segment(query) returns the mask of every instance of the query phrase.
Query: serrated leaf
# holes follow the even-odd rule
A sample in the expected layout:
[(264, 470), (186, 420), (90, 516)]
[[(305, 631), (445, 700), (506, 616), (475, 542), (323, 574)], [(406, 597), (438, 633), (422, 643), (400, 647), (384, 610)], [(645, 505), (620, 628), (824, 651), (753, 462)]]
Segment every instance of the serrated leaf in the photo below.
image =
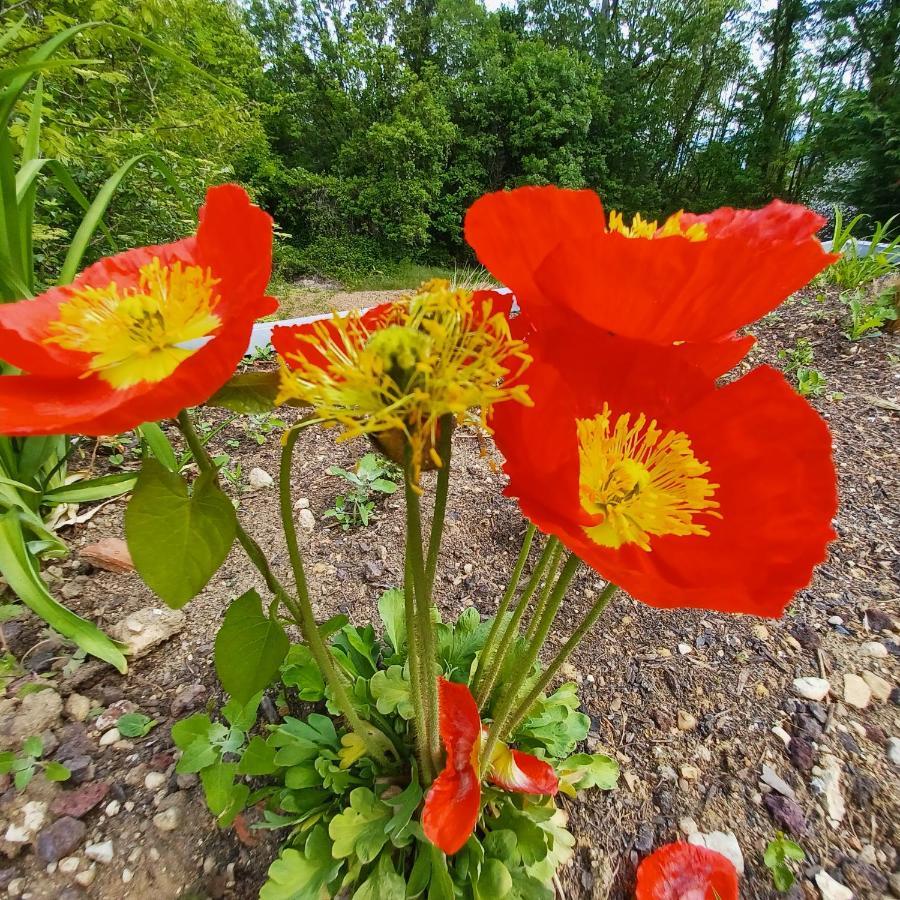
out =
[(291, 644), (280, 622), (263, 614), (261, 600), (256, 591), (251, 589), (231, 604), (216, 638), (214, 655), (216, 670), (224, 689), (240, 702), (247, 702), (252, 696), (266, 688), (276, 677)]
[(126, 539), (135, 567), (142, 578), (170, 607), (180, 608), (202, 590), (227, 556), (236, 535), (236, 516), (233, 504), (216, 484), (214, 472), (203, 472), (195, 481), (192, 494), (182, 476), (168, 470), (154, 459), (146, 459), (125, 514)]
[(352, 900), (404, 900), (405, 896), (406, 884), (402, 876), (396, 873), (388, 855), (384, 853), (373, 870), (353, 895)]
[(300, 699), (309, 702), (319, 702), (325, 697), (325, 681), (320, 669), (307, 645), (291, 645), (281, 669), (281, 680), (287, 686), (296, 688)]
[(574, 797), (577, 790), (597, 787), (603, 790), (613, 790), (617, 786), (620, 770), (616, 760), (603, 754), (577, 754), (568, 758), (555, 767), (559, 778), (559, 789), (569, 796)]
[(333, 841), (332, 852), (336, 858), (343, 858), (354, 855), (363, 863), (368, 863), (375, 859), (388, 839), (386, 827), (392, 816), (392, 810), (377, 798), (372, 791), (364, 787), (360, 787), (353, 790), (350, 795), (350, 806), (334, 817), (329, 824), (329, 834)]
[(256, 722), (258, 710), (264, 692), (260, 691), (244, 703), (233, 696), (221, 709), (222, 715), (233, 728), (242, 731), (249, 731)]

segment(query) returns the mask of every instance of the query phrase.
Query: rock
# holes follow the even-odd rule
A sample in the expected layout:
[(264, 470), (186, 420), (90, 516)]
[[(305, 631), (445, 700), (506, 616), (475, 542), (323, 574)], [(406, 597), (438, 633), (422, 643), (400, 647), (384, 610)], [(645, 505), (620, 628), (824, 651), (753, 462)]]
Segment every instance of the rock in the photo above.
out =
[(678, 729), (685, 732), (694, 730), (697, 725), (697, 719), (690, 713), (680, 708), (677, 713), (677, 725)]
[(770, 633), (767, 627), (761, 623), (756, 623), (751, 628), (752, 635), (759, 640), (764, 641), (768, 641), (770, 638)]
[(108, 840), (103, 842), (94, 843), (85, 847), (84, 853), (88, 858), (105, 865), (111, 864), (114, 856), (114, 849), (112, 840)]
[(74, 874), (78, 869), (80, 865), (80, 859), (76, 856), (69, 856), (60, 860), (58, 868), (61, 873), (66, 874)]
[(86, 888), (92, 885), (96, 876), (96, 865), (92, 865), (87, 869), (74, 875), (74, 880), (81, 886)]
[(383, 578), (385, 568), (383, 563), (379, 560), (366, 560), (363, 567), (365, 581), (372, 583), (376, 583)]
[(112, 800), (105, 808), (104, 812), (107, 816), (111, 818), (117, 816), (121, 809), (120, 801), (116, 800)]
[(85, 721), (90, 713), (92, 706), (90, 699), (77, 693), (72, 693), (67, 699), (65, 703), (65, 711), (68, 717), (76, 721), (82, 722)]
[(844, 624), (844, 619), (837, 615), (833, 615), (828, 618), (828, 623), (834, 626), (839, 626)]
[(61, 697), (56, 691), (48, 689), (27, 694), (16, 711), (9, 712), (0, 719), (0, 749), (15, 749), (28, 737), (39, 735), (56, 724), (62, 712), (63, 704)]
[(894, 621), (891, 615), (884, 611), (878, 608), (868, 608), (864, 614), (864, 619), (870, 629), (877, 632), (894, 630)]
[(806, 834), (808, 826), (802, 809), (794, 799), (771, 793), (764, 796), (763, 802), (774, 822), (787, 832), (797, 836), (802, 836)]
[(111, 728), (100, 737), (99, 744), (102, 747), (106, 747), (116, 743), (121, 739), (121, 735), (117, 728)]
[(770, 766), (763, 764), (761, 778), (762, 782), (771, 788), (784, 796), (795, 799), (796, 795), (793, 788), (773, 770)]
[(77, 582), (72, 581), (68, 581), (63, 584), (60, 592), (63, 598), (68, 601), (76, 599), (81, 597), (83, 593), (82, 585)]
[(126, 572), (134, 570), (134, 565), (126, 541), (120, 538), (109, 537), (85, 546), (79, 552), (80, 558), (94, 567), (103, 570), (118, 573)]
[(800, 645), (807, 650), (816, 650), (820, 645), (820, 638), (817, 632), (809, 626), (802, 623), (798, 623), (792, 627), (791, 634)]
[(310, 502), (308, 498), (299, 498), (294, 504), (294, 510), (304, 510), (310, 508)]
[(775, 725), (771, 730), (774, 735), (783, 743), (786, 748), (789, 748), (791, 740), (790, 734), (785, 729), (778, 725)]
[(634, 841), (634, 848), (640, 853), (647, 853), (653, 848), (655, 841), (654, 828), (650, 825), (644, 822), (639, 828)]
[(860, 645), (859, 652), (859, 656), (880, 659), (888, 658), (888, 652), (887, 648), (883, 643), (875, 641), (868, 641)]
[(181, 773), (176, 776), (176, 782), (179, 790), (184, 791), (189, 790), (196, 786), (199, 780), (198, 776), (193, 773)]
[(824, 699), (828, 694), (830, 690), (830, 684), (826, 679), (815, 677), (807, 676), (794, 679), (793, 684), (793, 688), (798, 695), (808, 700), (819, 701)]
[(307, 509), (299, 509), (297, 516), (297, 523), (301, 529), (312, 531), (315, 527), (316, 520), (310, 509), (306, 508)]
[(168, 779), (165, 774), (161, 772), (150, 772), (145, 776), (144, 783), (145, 787), (149, 790), (154, 791), (158, 790), (164, 786)]
[(886, 750), (888, 758), (893, 765), (900, 767), (900, 738), (892, 737), (888, 740)]
[(171, 704), (170, 709), (171, 716), (176, 719), (180, 718), (197, 707), (206, 695), (206, 687), (200, 683), (194, 683), (180, 688), (176, 694)]
[(248, 481), (249, 485), (252, 490), (259, 490), (269, 488), (273, 486), (274, 482), (273, 478), (264, 470), (255, 466), (249, 471)]
[(28, 801), (21, 808), (22, 817), (21, 822), (10, 822), (4, 835), (4, 840), (12, 844), (25, 844), (30, 842), (43, 825), (47, 810), (47, 804), (41, 801)]
[(845, 673), (843, 677), (843, 696), (844, 702), (858, 709), (863, 709), (867, 707), (871, 700), (871, 690), (864, 680), (858, 675), (851, 673)]
[(67, 783), (74, 785), (82, 784), (92, 780), (94, 776), (95, 769), (93, 761), (91, 757), (87, 755), (79, 755), (71, 757), (63, 757), (57, 754), (58, 760), (69, 769), (70, 775)]
[(744, 858), (736, 837), (733, 832), (714, 831), (706, 834), (700, 832), (694, 833), (688, 837), (688, 842), (695, 845), (702, 846), (722, 854), (732, 862), (739, 875), (744, 875)]
[(180, 827), (183, 819), (183, 814), (182, 809), (178, 806), (172, 806), (157, 814), (153, 818), (153, 823), (158, 830), (165, 832), (170, 832), (175, 830)]
[(79, 847), (85, 837), (87, 829), (83, 822), (76, 818), (69, 816), (63, 816), (39, 833), (35, 842), (35, 853), (43, 862), (49, 864), (71, 855), (74, 850)]
[(804, 738), (799, 736), (794, 736), (788, 746), (788, 755), (795, 768), (802, 772), (810, 772), (813, 766), (814, 752), (811, 743)]
[(825, 871), (821, 870), (815, 875), (815, 882), (821, 894), (822, 900), (852, 900), (853, 896), (853, 892), (848, 888), (837, 881)]
[(680, 767), (681, 777), (690, 781), (699, 779), (701, 774), (700, 769), (693, 765), (685, 764)]
[(96, 781), (84, 785), (74, 790), (62, 791), (52, 803), (51, 810), (56, 816), (66, 816), (80, 819), (104, 800), (109, 790), (109, 785), (104, 782)]
[(110, 629), (112, 636), (128, 645), (130, 656), (134, 659), (144, 656), (157, 646), (181, 631), (185, 622), (185, 615), (181, 610), (163, 609), (152, 607), (147, 607), (129, 615)]
[(661, 709), (655, 709), (650, 712), (650, 715), (657, 727), (664, 731), (667, 731), (673, 727), (675, 723), (672, 716), (668, 711)]
[(826, 811), (831, 823), (835, 826), (843, 820), (846, 811), (840, 785), (842, 773), (841, 764), (837, 757), (827, 753), (823, 759), (823, 766), (812, 769), (816, 776), (811, 783), (812, 789), (823, 797)]
[(872, 697), (876, 700), (882, 702), (887, 701), (890, 696), (892, 688), (891, 684), (886, 680), (878, 675), (870, 671), (863, 671), (862, 678), (870, 690)]
[(697, 824), (693, 818), (685, 817), (679, 820), (679, 830), (687, 837), (699, 831)]

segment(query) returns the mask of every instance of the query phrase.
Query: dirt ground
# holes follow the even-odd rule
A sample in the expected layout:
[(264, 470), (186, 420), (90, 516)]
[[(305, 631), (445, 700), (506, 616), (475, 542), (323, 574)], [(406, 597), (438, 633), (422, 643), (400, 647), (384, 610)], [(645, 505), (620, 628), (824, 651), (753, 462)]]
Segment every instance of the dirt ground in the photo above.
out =
[[(635, 865), (651, 848), (691, 833), (731, 832), (744, 856), (743, 898), (778, 897), (762, 857), (777, 829), (791, 833), (807, 852), (791, 897), (832, 898), (823, 870), (859, 898), (900, 897), (898, 780), (900, 723), (897, 658), (900, 651), (900, 560), (897, 523), (900, 516), (900, 340), (884, 335), (852, 344), (842, 334), (841, 312), (833, 296), (821, 304), (808, 289), (753, 328), (760, 342), (743, 368), (763, 362), (779, 366), (778, 351), (806, 337), (827, 384), (813, 402), (833, 430), (841, 494), (837, 539), (810, 587), (801, 592), (782, 621), (769, 621), (697, 611), (659, 611), (626, 598), (617, 601), (571, 661), (592, 724), (587, 749), (614, 753), (622, 766), (621, 786), (613, 793), (586, 792), (576, 802), (565, 800), (578, 851), (561, 879), (567, 899), (632, 897)], [(207, 813), (197, 779), (173, 774), (172, 722), (218, 697), (211, 646), (228, 602), (259, 581), (239, 550), (235, 550), (201, 595), (188, 605), (178, 634), (133, 663), (127, 678), (94, 661), (62, 670), (69, 656), (59, 644), (48, 643), (35, 619), (4, 625), (10, 647), (28, 668), (54, 680), (63, 702), (73, 693), (87, 697), (94, 708), (129, 703), (160, 722), (146, 738), (101, 744), (101, 729), (66, 712), (49, 725), (57, 759), (71, 753), (89, 760), (81, 789), (97, 782), (107, 785), (102, 801), (80, 817), (86, 832), (63, 860), (44, 865), (28, 842), (0, 841), (0, 889), (26, 898), (255, 898), (278, 839), (243, 829), (219, 831)], [(332, 433), (305, 435), (294, 474), (295, 497), (307, 497), (316, 525), (301, 535), (319, 616), (345, 612), (358, 624), (374, 621), (378, 594), (401, 580), (402, 499), (388, 498), (371, 526), (344, 534), (321, 517), (341, 488), (326, 467), (352, 464), (368, 449), (363, 441), (335, 445)], [(501, 496), (503, 479), (475, 432), (460, 429), (455, 438), (455, 465), (436, 599), (450, 618), (472, 603), (483, 613), (493, 613), (525, 528), (513, 502)], [(122, 537), (124, 501), (116, 501), (67, 532), (72, 558), (51, 570), (55, 590), (79, 584), (68, 604), (108, 629), (139, 609), (161, 606), (135, 574), (97, 571), (80, 558), (79, 549), (106, 536)], [(213, 439), (212, 448), (241, 461), (240, 515), (285, 577), (289, 564), (278, 527), (274, 487), (249, 490), (246, 477), (253, 466), (277, 475), (277, 430), (261, 446), (235, 422)], [(23, 826), (27, 811), (48, 810), (38, 836), (71, 791), (36, 778), (23, 795), (9, 788), (0, 798), (0, 820)], [(589, 570), (576, 578), (562, 613), (562, 638), (604, 582)], [(820, 703), (800, 697), (793, 681), (805, 675), (829, 680), (831, 691)], [(875, 690), (862, 709), (853, 677), (865, 674)], [(205, 411), (207, 422), (221, 422), (221, 414)]]

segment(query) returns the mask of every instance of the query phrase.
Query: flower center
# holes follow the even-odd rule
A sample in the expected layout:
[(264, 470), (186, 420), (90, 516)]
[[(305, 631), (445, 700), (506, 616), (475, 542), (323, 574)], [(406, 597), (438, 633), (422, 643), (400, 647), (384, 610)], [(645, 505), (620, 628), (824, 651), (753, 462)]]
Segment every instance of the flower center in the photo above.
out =
[(692, 242), (703, 241), (708, 237), (704, 223), (699, 222), (685, 228), (682, 222), (683, 210), (673, 214), (667, 218), (662, 227), (658, 227), (657, 220), (645, 221), (638, 212), (633, 218), (631, 225), (626, 225), (621, 213), (615, 210), (610, 210), (607, 231), (612, 232), (617, 232), (629, 238), (643, 238), (648, 239), (680, 236)]
[(633, 424), (629, 413), (613, 418), (608, 405), (604, 404), (602, 412), (591, 419), (577, 419), (580, 467), (580, 497), (582, 508), (595, 519), (583, 530), (597, 544), (613, 548), (632, 543), (648, 551), (650, 536), (673, 535), (709, 535), (706, 526), (693, 520), (699, 514), (716, 515), (719, 504), (711, 499), (718, 486), (703, 478), (711, 469), (694, 455), (689, 438), (682, 432), (662, 432), (654, 419), (648, 423), (642, 412)]
[(113, 282), (103, 288), (83, 287), (59, 308), (60, 318), (49, 324), (45, 342), (92, 355), (88, 369), (117, 389), (125, 389), (142, 382), (158, 382), (171, 375), (178, 365), (197, 350), (179, 346), (183, 342), (207, 336), (222, 323), (214, 312), (220, 297), (213, 291), (217, 282), (208, 271), (196, 266), (183, 266), (179, 261), (165, 267), (155, 258), (141, 268), (137, 285), (123, 289)]

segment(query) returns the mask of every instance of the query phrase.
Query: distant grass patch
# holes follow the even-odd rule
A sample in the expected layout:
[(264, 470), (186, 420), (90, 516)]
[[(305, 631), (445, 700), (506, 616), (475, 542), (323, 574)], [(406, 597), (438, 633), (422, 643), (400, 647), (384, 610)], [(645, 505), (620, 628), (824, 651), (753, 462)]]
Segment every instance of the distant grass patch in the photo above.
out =
[(356, 273), (344, 278), (344, 285), (348, 291), (401, 290), (414, 289), (423, 282), (437, 278), (449, 280), (453, 285), (471, 289), (495, 284), (484, 268), (434, 266), (406, 261), (391, 264), (383, 269)]

